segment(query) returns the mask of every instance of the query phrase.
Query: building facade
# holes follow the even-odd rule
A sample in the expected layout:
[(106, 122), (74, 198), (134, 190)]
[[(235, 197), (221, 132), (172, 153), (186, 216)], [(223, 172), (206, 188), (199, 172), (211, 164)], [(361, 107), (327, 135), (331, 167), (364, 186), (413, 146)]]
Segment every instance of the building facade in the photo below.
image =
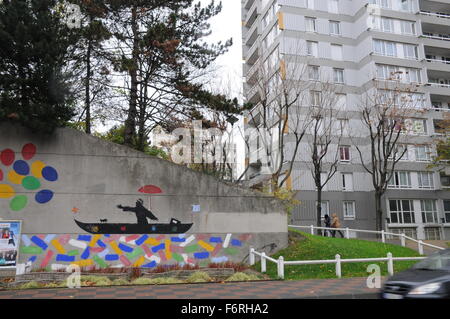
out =
[[(374, 88), (376, 83), (390, 80), (391, 74), (400, 74), (399, 82), (413, 86), (417, 89), (411, 95), (418, 111), (407, 120), (412, 129), (406, 133), (409, 142), (402, 144), (407, 151), (396, 167), (395, 174), (383, 199), (383, 222), (385, 230), (402, 233), (422, 240), (450, 239), (450, 173), (440, 167), (429, 167), (436, 150), (433, 141), (443, 133), (439, 124), (450, 115), (450, 0), (243, 0), (242, 5), (244, 74), (245, 78), (244, 93), (248, 102), (252, 102), (255, 106), (251, 112), (257, 113), (262, 94), (257, 83), (261, 75), (260, 66), (269, 63), (283, 66), (289, 60), (301, 61), (307, 69), (304, 80), (313, 81), (325, 75), (339, 87), (340, 101), (344, 115), (340, 114), (336, 121), (344, 132), (338, 144), (340, 160), (337, 172), (325, 187), (323, 197), (322, 213), (337, 213), (346, 227), (364, 229), (375, 229), (375, 212), (374, 191), (370, 176), (363, 167), (355, 145), (354, 131), (362, 132), (359, 104), (364, 93)], [(307, 156), (308, 148), (306, 144), (301, 144), (298, 156), (294, 160), (293, 171), (287, 186), (299, 191), (297, 196), (301, 203), (292, 214), (291, 223), (305, 225), (315, 224), (316, 200), (316, 189)], [(257, 184), (266, 173), (248, 153), (246, 164), (249, 166), (247, 176), (250, 184)], [(361, 148), (368, 147), (370, 140), (362, 134), (356, 141)], [(259, 125), (253, 115), (247, 122), (247, 128), (251, 129)], [(311, 107), (314, 97), (308, 102), (297, 107)]]

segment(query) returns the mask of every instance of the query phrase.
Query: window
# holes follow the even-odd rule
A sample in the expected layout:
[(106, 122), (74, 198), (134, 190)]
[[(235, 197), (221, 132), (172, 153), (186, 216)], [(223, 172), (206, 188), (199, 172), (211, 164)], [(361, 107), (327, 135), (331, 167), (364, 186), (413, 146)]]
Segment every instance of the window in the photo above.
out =
[(319, 106), (321, 103), (321, 92), (319, 91), (310, 91), (311, 101), (311, 106)]
[(314, 9), (314, 1), (316, 0), (306, 0), (306, 8), (310, 9)]
[(390, 223), (399, 224), (411, 224), (415, 223), (415, 218), (414, 214), (413, 201), (411, 200), (389, 200), (390, 219)]
[(418, 57), (418, 50), (416, 45), (407, 44), (403, 44), (404, 57), (410, 59), (417, 59)]
[(401, 160), (405, 161), (409, 160), (409, 157), (408, 146), (404, 144), (399, 144), (394, 146), (391, 156), (388, 158), (391, 160), (396, 160), (400, 158)]
[(440, 178), (441, 186), (444, 188), (450, 188), (450, 176), (445, 174), (446, 173), (441, 172), (440, 174)]
[(427, 227), (424, 229), (425, 235), (425, 239), (428, 240), (441, 240), (441, 235), (440, 228), (436, 227)]
[(394, 20), (389, 18), (381, 18), (381, 30), (385, 32), (394, 32)]
[[(342, 111), (346, 109), (347, 101), (347, 95), (345, 94), (336, 93), (336, 105), (335, 103), (336, 110), (342, 110)], [(348, 121), (347, 122), (348, 124)]]
[(338, 69), (334, 68), (333, 70), (334, 82), (337, 83), (344, 83), (344, 70), (342, 69)]
[(316, 42), (311, 41), (307, 41), (307, 55), (310, 56), (318, 57), (318, 43)]
[(396, 173), (395, 171), (391, 179), (388, 184), (389, 189), (390, 188), (410, 188), (412, 187), (411, 180), (410, 172), (401, 171), (397, 171)]
[(404, 34), (411, 35), (415, 35), (415, 22), (402, 20), (401, 23), (401, 33)]
[[(409, 237), (415, 239), (417, 239), (417, 232), (416, 228), (393, 228), (389, 231), (395, 234), (404, 234)], [(394, 237), (390, 238), (390, 236), (387, 237), (391, 239), (398, 239), (398, 237)]]
[(420, 119), (415, 119), (411, 120), (411, 126), (412, 126), (409, 131), (415, 134), (417, 134), (422, 135), (427, 134), (427, 127), (426, 120)]
[(431, 172), (418, 172), (418, 180), (419, 188), (424, 189), (434, 189), (434, 174)]
[(341, 146), (339, 147), (340, 155), (340, 161), (343, 162), (350, 162), (351, 159), (350, 154), (350, 147), (348, 146)]
[(430, 161), (431, 159), (431, 154), (430, 147), (426, 145), (418, 145), (416, 146), (415, 147), (415, 157), (416, 161)]
[(381, 55), (388, 56), (396, 57), (397, 55), (397, 50), (396, 43), (394, 42), (378, 40), (374, 40), (374, 52)]
[(376, 4), (383, 8), (391, 8), (391, 1), (389, 0), (370, 0), (371, 5), (372, 4)]
[(309, 79), (311, 80), (318, 81), (319, 79), (319, 66), (309, 66)]
[(339, 12), (339, 1), (337, 0), (328, 0), (329, 12), (332, 13), (338, 14)]
[(331, 45), (331, 58), (334, 60), (339, 60), (339, 61), (343, 60), (343, 49), (342, 45), (332, 44)]
[(344, 201), (343, 204), (344, 219), (355, 219), (355, 202), (353, 201)]
[[(329, 215), (329, 202), (327, 201), (321, 201), (321, 213), (322, 219), (325, 215)], [(316, 207), (318, 203), (316, 200)]]
[(309, 17), (305, 17), (305, 30), (311, 32), (316, 32), (316, 18)]
[(445, 223), (450, 223), (450, 200), (444, 200), (444, 211), (445, 219)]
[(438, 213), (436, 207), (436, 201), (434, 200), (422, 200), (420, 201), (421, 207), (421, 211), (422, 219), (423, 223), (427, 224), (432, 223), (439, 223), (438, 217)]
[(343, 173), (341, 174), (342, 186), (342, 190), (345, 191), (353, 191), (353, 174), (351, 173)]
[(329, 21), (329, 26), (330, 30), (329, 30), (331, 35), (339, 35), (341, 34), (340, 27), (340, 22), (338, 21)]

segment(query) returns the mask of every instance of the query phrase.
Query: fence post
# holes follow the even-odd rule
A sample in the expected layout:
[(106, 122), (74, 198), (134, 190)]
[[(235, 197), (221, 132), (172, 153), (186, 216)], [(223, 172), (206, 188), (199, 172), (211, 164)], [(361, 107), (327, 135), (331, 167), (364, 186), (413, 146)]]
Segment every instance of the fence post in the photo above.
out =
[(311, 227), (311, 234), (314, 235), (314, 226), (313, 225), (309, 226)]
[(381, 231), (382, 239), (382, 243), (385, 243), (386, 241), (385, 235), (385, 231), (383, 230)]
[(335, 257), (336, 257), (336, 276), (339, 278), (343, 277), (342, 276), (341, 263), (341, 257), (338, 253)]
[(261, 258), (261, 272), (264, 273), (266, 272), (266, 255), (263, 251)]
[(401, 235), (401, 246), (405, 247), (406, 246), (405, 235), (403, 232)]
[(346, 239), (350, 239), (349, 229), (347, 226), (345, 232)]
[(255, 252), (254, 248), (251, 247), (250, 249), (249, 258), (249, 262), (252, 267), (255, 263), (255, 259), (254, 250)]
[(394, 272), (394, 268), (393, 259), (392, 253), (389, 252), (387, 255), (388, 261), (388, 272), (390, 276), (393, 276)]
[(278, 272), (278, 276), (280, 279), (284, 279), (284, 258), (281, 256), (280, 256), (277, 263)]
[(423, 242), (424, 241), (420, 240), (418, 242), (418, 247), (419, 253), (420, 255), (424, 255)]

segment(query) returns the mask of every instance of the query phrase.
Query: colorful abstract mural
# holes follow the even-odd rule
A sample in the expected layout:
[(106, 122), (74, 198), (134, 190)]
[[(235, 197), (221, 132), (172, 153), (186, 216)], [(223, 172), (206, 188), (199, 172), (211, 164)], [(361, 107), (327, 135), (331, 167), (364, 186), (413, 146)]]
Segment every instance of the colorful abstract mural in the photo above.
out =
[(247, 234), (234, 235), (230, 234), (220, 235), (195, 234), (189, 235), (181, 234), (176, 236), (164, 235), (155, 236), (143, 235), (130, 235), (126, 236), (116, 235), (49, 235), (22, 235), (20, 251), (22, 261), (32, 262), (32, 268), (48, 268), (56, 270), (75, 264), (81, 267), (94, 267), (98, 268), (117, 267), (130, 267), (153, 268), (159, 265), (189, 264), (202, 266), (211, 263), (221, 263), (233, 260), (234, 256), (240, 254), (253, 235)]
[(9, 199), (9, 206), (12, 211), (21, 211), (29, 204), (29, 194), (33, 195), (35, 202), (41, 204), (45, 204), (51, 201), (54, 195), (53, 191), (43, 186), (48, 182), (51, 183), (58, 180), (58, 173), (56, 169), (39, 160), (35, 159), (37, 149), (34, 144), (30, 143), (23, 146), (20, 155), (17, 156), (13, 150), (9, 149), (5, 149), (0, 152), (0, 200)]

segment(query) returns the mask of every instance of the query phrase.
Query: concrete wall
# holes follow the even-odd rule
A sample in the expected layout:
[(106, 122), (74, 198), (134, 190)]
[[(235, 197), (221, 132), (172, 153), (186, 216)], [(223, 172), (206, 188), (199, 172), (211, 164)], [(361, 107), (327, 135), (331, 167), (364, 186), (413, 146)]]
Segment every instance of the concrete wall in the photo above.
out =
[[(111, 266), (134, 265), (153, 267), (161, 263), (169, 264), (190, 262), (206, 264), (210, 262), (229, 261), (241, 261), (247, 256), (249, 245), (272, 252), (287, 245), (287, 217), (281, 204), (273, 198), (265, 197), (245, 189), (228, 185), (211, 177), (157, 158), (151, 157), (127, 148), (100, 140), (71, 129), (58, 129), (52, 136), (40, 136), (21, 127), (0, 123), (0, 152), (9, 149), (15, 152), (14, 162), (10, 165), (0, 162), (0, 188), (10, 190), (0, 197), (0, 218), (4, 220), (23, 220), (19, 259), (33, 268), (58, 267), (74, 262), (84, 265)], [(137, 199), (142, 199), (145, 207), (150, 209), (160, 220), (155, 223), (168, 223), (174, 218), (186, 224), (193, 223), (192, 228), (185, 234), (160, 235), (144, 234), (88, 234), (75, 223), (75, 219), (85, 223), (99, 223), (102, 219), (109, 223), (136, 224), (135, 213), (121, 211), (117, 205), (134, 207)], [(140, 193), (139, 189), (146, 185), (156, 185), (162, 190), (161, 194), (149, 195)], [(199, 205), (200, 211), (195, 213), (192, 205)], [(28, 144), (25, 155), (21, 149)]]

